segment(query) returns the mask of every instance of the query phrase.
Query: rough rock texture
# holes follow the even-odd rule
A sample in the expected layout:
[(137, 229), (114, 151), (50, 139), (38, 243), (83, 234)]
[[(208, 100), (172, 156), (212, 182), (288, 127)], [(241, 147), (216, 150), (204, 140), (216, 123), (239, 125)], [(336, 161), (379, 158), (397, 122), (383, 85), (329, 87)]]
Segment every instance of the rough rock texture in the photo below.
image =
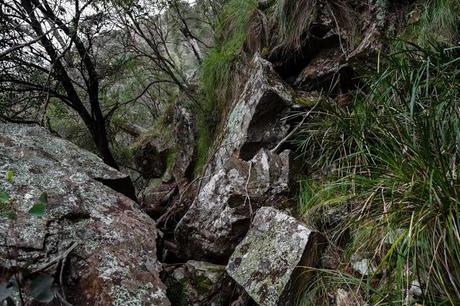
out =
[(172, 175), (181, 190), (188, 182), (188, 179), (193, 169), (193, 160), (196, 152), (196, 120), (193, 114), (184, 107), (177, 105), (175, 113), (175, 131), (176, 153), (174, 163), (172, 170)]
[(71, 143), (60, 138), (54, 137), (44, 129), (34, 126), (27, 126), (11, 124), (0, 124), (0, 145), (27, 148), (40, 151), (47, 159), (65, 166), (74, 168), (86, 173), (90, 177), (135, 200), (135, 190), (129, 177), (101, 162), (101, 159), (95, 155), (83, 150)]
[[(136, 203), (99, 182), (100, 178), (107, 181), (126, 177), (107, 166), (93, 154), (85, 151), (66, 141), (52, 137), (45, 130), (35, 127), (25, 127), (14, 125), (0, 124), (0, 177), (5, 177), (5, 173), (10, 169), (15, 173), (13, 181), (0, 180), (0, 189), (4, 189), (10, 196), (10, 204), (16, 215), (14, 220), (0, 219), (0, 269), (27, 271), (46, 271), (52, 275), (56, 272), (62, 254), (72, 246), (76, 248), (67, 256), (66, 270), (73, 272), (64, 274), (63, 285), (67, 292), (69, 302), (75, 305), (170, 305), (166, 295), (166, 289), (159, 277), (160, 264), (156, 258), (156, 230), (154, 222), (146, 215), (139, 210)], [(49, 194), (43, 218), (32, 217), (28, 212), (43, 192)]]
[(186, 255), (196, 259), (206, 259), (216, 262), (225, 262), (249, 228), (251, 212), (261, 206), (283, 202), (279, 199), (289, 193), (289, 155), (287, 151), (278, 155), (269, 151), (279, 143), (287, 134), (289, 126), (284, 119), (292, 103), (290, 89), (282, 82), (270, 63), (256, 54), (248, 71), (249, 78), (240, 97), (236, 99), (226, 121), (226, 125), (218, 141), (218, 148), (208, 164), (196, 200), (179, 223), (174, 234), (180, 247)]
[(312, 266), (315, 262), (322, 244), (319, 234), (306, 227), (294, 218), (280, 211), (270, 207), (263, 207), (258, 210), (255, 216), (250, 230), (245, 238), (238, 246), (229, 261), (226, 270), (231, 277), (246, 290), (249, 295), (260, 305), (278, 305), (279, 302), (290, 306), (289, 288), (294, 285), (291, 280), (298, 280), (296, 266)]
[(167, 169), (167, 165), (166, 163), (167, 157), (171, 148), (169, 146), (165, 148), (160, 144), (155, 141), (148, 141), (140, 146), (136, 151), (134, 155), (134, 161), (137, 168), (142, 175), (146, 179), (159, 178), (163, 176), (163, 175)]
[(201, 189), (194, 204), (189, 209), (176, 228), (176, 238), (187, 255), (194, 258), (207, 259), (215, 261), (225, 261), (249, 228), (251, 212), (262, 206), (281, 204), (283, 194), (287, 194), (289, 190), (289, 151), (285, 151), (279, 155), (274, 154), (267, 150), (260, 150), (256, 156), (248, 162), (234, 158), (229, 159), (225, 166), (213, 176)]
[(142, 196), (140, 200), (142, 210), (150, 216), (155, 219), (159, 217), (164, 213), (165, 213), (173, 198), (177, 193), (177, 184), (174, 182), (164, 182), (160, 179), (156, 179), (154, 180), (150, 180), (149, 184), (142, 193)]
[(181, 305), (198, 306), (205, 305), (224, 306), (228, 305), (232, 296), (234, 287), (230, 278), (226, 275), (225, 266), (204, 262), (191, 260), (180, 266), (168, 268), (166, 271), (169, 275), (166, 282), (168, 285), (168, 295), (174, 305)]
[(265, 60), (256, 54), (251, 64), (251, 68), (248, 72), (249, 78), (240, 97), (234, 102), (234, 106), (229, 114), (225, 128), (222, 135), (219, 147), (210, 163), (207, 167), (207, 175), (216, 171), (222, 169), (227, 160), (232, 156), (246, 160), (249, 160), (262, 148), (272, 149), (287, 133), (289, 127), (285, 120), (289, 107), (292, 103), (291, 93), (290, 90), (273, 69), (271, 63)]

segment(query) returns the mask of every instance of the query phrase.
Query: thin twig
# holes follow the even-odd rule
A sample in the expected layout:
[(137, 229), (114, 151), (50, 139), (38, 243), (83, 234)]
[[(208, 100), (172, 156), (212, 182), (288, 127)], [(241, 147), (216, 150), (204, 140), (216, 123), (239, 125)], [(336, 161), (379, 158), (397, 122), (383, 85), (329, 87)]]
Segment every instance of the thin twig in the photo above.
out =
[(55, 263), (59, 262), (61, 259), (66, 258), (69, 254), (71, 252), (78, 246), (78, 242), (74, 242), (68, 249), (61, 254), (54, 258), (50, 261), (44, 264), (32, 271), (32, 273), (36, 273), (42, 271), (46, 269)]
[(298, 129), (302, 126), (306, 119), (314, 110), (321, 101), (321, 99), (316, 102), (316, 103), (304, 116), (300, 123), (286, 136), (269, 152), (273, 153), (277, 153), (276, 152), (284, 142), (286, 142), (293, 134), (297, 132)]

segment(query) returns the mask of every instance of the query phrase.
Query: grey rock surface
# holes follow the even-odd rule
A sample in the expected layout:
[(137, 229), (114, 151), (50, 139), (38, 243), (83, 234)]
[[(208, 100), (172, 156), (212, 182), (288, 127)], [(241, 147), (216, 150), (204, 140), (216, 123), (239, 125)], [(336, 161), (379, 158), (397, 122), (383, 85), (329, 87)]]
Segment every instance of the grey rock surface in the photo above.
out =
[(249, 160), (262, 148), (270, 149), (277, 145), (280, 140), (287, 134), (289, 126), (286, 122), (285, 118), (292, 102), (291, 92), (289, 88), (280, 78), (270, 63), (256, 54), (253, 59), (248, 73), (250, 77), (246, 83), (241, 95), (233, 102), (234, 105), (226, 121), (226, 125), (222, 134), (217, 150), (206, 169), (206, 174), (208, 175), (223, 168), (227, 160), (233, 157)]
[(241, 94), (234, 102), (218, 141), (216, 151), (205, 168), (205, 173), (194, 203), (181, 220), (175, 230), (175, 237), (184, 253), (189, 257), (217, 262), (225, 261), (249, 228), (251, 213), (261, 206), (281, 202), (280, 197), (286, 196), (289, 191), (289, 151), (278, 154), (270, 152), (287, 134), (289, 127), (285, 119), (292, 102), (290, 88), (281, 80), (271, 64), (256, 54), (248, 70), (249, 77)]
[[(67, 269), (73, 272), (64, 274), (63, 283), (69, 302), (75, 305), (170, 305), (166, 295), (166, 289), (159, 277), (161, 266), (156, 257), (156, 229), (154, 221), (144, 214), (132, 200), (101, 183), (100, 178), (107, 180), (125, 178), (123, 174), (107, 166), (94, 154), (87, 152), (64, 140), (53, 137), (41, 128), (0, 124), (0, 188), (9, 194), (9, 205), (16, 215), (15, 219), (0, 218), (0, 271), (16, 270), (31, 272), (40, 271), (54, 274), (64, 253), (72, 247), (72, 251), (67, 257)], [(43, 217), (34, 217), (28, 212), (44, 191), (48, 196)], [(4, 179), (9, 169), (15, 173), (12, 182)]]
[(251, 228), (244, 239), (237, 247), (229, 260), (226, 271), (237, 283), (241, 285), (252, 298), (260, 305), (272, 306), (279, 305), (282, 301), (282, 305), (292, 305), (289, 294), (296, 290), (290, 290), (298, 278), (299, 266), (310, 266), (315, 265), (322, 242), (320, 235), (285, 213), (271, 207), (262, 207), (256, 212)]
[(184, 188), (187, 184), (193, 164), (193, 160), (196, 156), (196, 118), (191, 112), (184, 107), (177, 105), (175, 111), (175, 117), (174, 121), (175, 125), (175, 132), (174, 134), (176, 146), (176, 153), (173, 167), (172, 168), (172, 174), (180, 189)]
[(175, 235), (184, 253), (193, 258), (218, 260), (225, 261), (250, 227), (251, 215), (257, 208), (281, 203), (284, 195), (289, 193), (289, 151), (285, 151), (278, 155), (266, 150), (260, 150), (256, 156), (248, 162), (234, 158), (228, 160), (225, 166), (219, 171), (201, 188), (195, 201), (181, 220), (176, 228)]

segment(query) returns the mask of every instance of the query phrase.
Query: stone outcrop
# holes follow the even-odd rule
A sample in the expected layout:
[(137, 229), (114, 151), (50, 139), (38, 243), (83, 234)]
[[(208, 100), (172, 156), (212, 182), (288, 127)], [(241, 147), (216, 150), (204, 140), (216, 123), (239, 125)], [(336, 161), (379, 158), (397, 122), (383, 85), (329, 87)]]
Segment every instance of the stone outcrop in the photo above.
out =
[(283, 305), (292, 305), (292, 297), (288, 295), (296, 291), (292, 289), (296, 281), (300, 280), (300, 274), (306, 275), (305, 271), (302, 273), (300, 266), (304, 267), (313, 266), (319, 256), (319, 252), (323, 244), (321, 237), (318, 233), (308, 228), (294, 218), (280, 211), (270, 207), (263, 207), (258, 210), (255, 216), (250, 230), (245, 238), (238, 246), (229, 261), (226, 270), (231, 277), (246, 290), (249, 295), (260, 305), (268, 306)]
[[(97, 157), (64, 140), (53, 137), (41, 128), (4, 124), (0, 124), (0, 177), (4, 178), (7, 171), (15, 174), (11, 180), (0, 179), (0, 187), (10, 196), (7, 205), (14, 215), (12, 219), (0, 218), (0, 270), (28, 273), (45, 273), (54, 278), (54, 284), (64, 288), (69, 302), (76, 305), (170, 305), (166, 295), (166, 289), (159, 277), (161, 266), (156, 257), (156, 229), (154, 221), (144, 214), (132, 200), (101, 183), (126, 179), (125, 175), (107, 166)], [(47, 196), (44, 214), (41, 218), (31, 215), (29, 211), (44, 192)], [(61, 268), (65, 273), (59, 277)]]
[(176, 228), (176, 238), (185, 254), (194, 258), (205, 259), (216, 261), (225, 261), (230, 255), (235, 247), (245, 234), (249, 228), (252, 213), (258, 208), (265, 205), (282, 204), (283, 200), (283, 194), (287, 195), (289, 188), (289, 151), (285, 151), (279, 155), (272, 153), (267, 150), (260, 150), (254, 158), (249, 161), (232, 158), (201, 188), (194, 203), (189, 209)]
[(183, 189), (188, 182), (188, 180), (192, 173), (196, 151), (196, 117), (188, 110), (185, 107), (178, 105), (175, 110), (175, 117), (174, 121), (176, 150), (176, 153), (172, 170), (172, 174), (180, 189)]
[(219, 142), (217, 150), (206, 169), (207, 175), (223, 168), (226, 161), (232, 157), (240, 158), (244, 160), (250, 160), (261, 148), (271, 149), (277, 145), (285, 136), (289, 128), (285, 118), (289, 111), (289, 106), (293, 104), (290, 89), (280, 78), (270, 63), (256, 54), (251, 64), (251, 67), (248, 72), (249, 78), (239, 98), (233, 103), (234, 105), (226, 121), (227, 122)]
[(270, 63), (256, 54), (249, 70), (249, 78), (240, 97), (236, 99), (226, 121), (226, 125), (218, 141), (218, 148), (208, 164), (195, 201), (177, 226), (175, 236), (185, 255), (197, 259), (207, 259), (217, 262), (224, 262), (232, 252), (234, 248), (248, 230), (252, 213), (258, 208), (264, 205), (282, 204), (289, 192), (290, 169), (289, 152), (285, 151), (280, 154), (269, 151), (279, 144), (287, 134), (289, 126), (285, 118), (289, 111), (292, 101), (290, 89), (280, 79)]

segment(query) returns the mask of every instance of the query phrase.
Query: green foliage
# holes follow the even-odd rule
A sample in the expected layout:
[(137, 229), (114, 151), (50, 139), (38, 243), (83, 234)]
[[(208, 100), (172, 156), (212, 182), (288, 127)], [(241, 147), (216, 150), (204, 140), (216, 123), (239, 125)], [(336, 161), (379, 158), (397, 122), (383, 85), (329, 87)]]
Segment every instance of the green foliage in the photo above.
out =
[(300, 48), (305, 38), (302, 34), (304, 34), (316, 17), (316, 12), (318, 4), (316, 0), (277, 0), (274, 4), (273, 11), (274, 23), (277, 23), (278, 34), (277, 40), (279, 45), (283, 46), (284, 49), (296, 49)]
[(10, 169), (9, 169), (6, 174), (6, 178), (9, 183), (13, 183), (14, 175), (14, 171)]
[(223, 103), (237, 71), (238, 63), (246, 37), (247, 28), (250, 16), (257, 6), (257, 0), (230, 0), (224, 7), (222, 12), (218, 18), (216, 28), (216, 37), (215, 46), (209, 50), (208, 55), (202, 65), (202, 82), (205, 92), (208, 105), (205, 105), (205, 110), (209, 110), (218, 106), (222, 107)]
[(47, 193), (42, 193), (39, 198), (38, 202), (32, 206), (29, 210), (29, 214), (33, 215), (32, 216), (40, 218), (44, 216), (47, 203), (48, 203), (48, 197)]
[[(428, 48), (423, 48), (407, 43), (400, 51), (383, 60), (381, 73), (368, 77), (368, 93), (358, 95), (353, 106), (345, 107), (330, 104), (321, 108), (303, 128), (298, 143), (305, 157), (312, 161), (311, 166), (322, 180), (305, 184), (300, 192), (301, 212), (305, 213), (306, 219), (317, 218), (318, 208), (342, 205), (341, 222), (331, 229), (328, 234), (337, 247), (343, 232), (348, 231), (352, 241), (342, 251), (342, 262), (348, 262), (350, 254), (355, 252), (372, 254), (371, 258), (378, 268), (376, 273), (368, 278), (353, 277), (356, 285), (347, 277), (348, 287), (358, 291), (373, 303), (402, 303), (410, 283), (415, 280), (422, 282), (423, 293), (417, 302), (428, 304), (460, 304), (460, 274), (460, 232), (459, 228), (460, 202), (459, 156), (460, 152), (460, 89), (458, 85), (460, 80), (460, 47), (448, 48), (433, 44)], [(340, 287), (345, 284), (341, 279), (350, 270), (342, 265), (337, 273), (329, 271), (330, 286)], [(358, 290), (372, 286), (374, 291)]]
[(404, 34), (404, 38), (407, 40), (411, 40), (420, 45), (426, 47), (433, 41), (441, 42), (445, 44), (453, 44), (460, 39), (459, 33), (460, 11), (460, 2), (457, 0), (431, 0), (418, 4), (412, 12), (410, 17), (412, 24), (407, 27)]
[(201, 172), (207, 160), (207, 156), (211, 141), (211, 136), (207, 124), (207, 120), (202, 118), (206, 114), (198, 114), (197, 127), (197, 155), (195, 167), (195, 176), (198, 176)]
[(12, 209), (12, 204), (10, 200), (10, 196), (6, 191), (2, 191), (1, 193), (0, 191), (0, 218), (4, 218), (13, 219), (15, 218), (15, 214), (13, 208)]
[(243, 48), (245, 41), (248, 24), (251, 15), (256, 8), (258, 1), (254, 0), (230, 0), (225, 5), (217, 20), (215, 35), (215, 46), (209, 50), (207, 55), (202, 64), (201, 83), (204, 96), (200, 105), (199, 113), (197, 117), (198, 121), (198, 143), (197, 147), (198, 155), (198, 160), (195, 169), (195, 173), (199, 173), (204, 165), (207, 157), (207, 153), (211, 144), (211, 140), (214, 134), (224, 112), (226, 102), (231, 99), (238, 82), (239, 72), (243, 54)]

